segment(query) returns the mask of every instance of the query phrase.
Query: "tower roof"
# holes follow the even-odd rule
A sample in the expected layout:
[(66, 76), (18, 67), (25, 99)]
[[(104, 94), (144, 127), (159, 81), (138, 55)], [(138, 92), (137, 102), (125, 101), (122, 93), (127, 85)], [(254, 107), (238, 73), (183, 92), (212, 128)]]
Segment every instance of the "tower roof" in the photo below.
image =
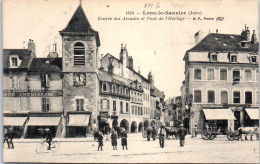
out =
[(72, 17), (67, 25), (65, 29), (61, 30), (60, 33), (62, 35), (92, 35), (96, 36), (97, 44), (97, 46), (100, 46), (100, 44), (98, 32), (93, 29), (92, 28), (81, 5), (80, 3), (79, 5)]

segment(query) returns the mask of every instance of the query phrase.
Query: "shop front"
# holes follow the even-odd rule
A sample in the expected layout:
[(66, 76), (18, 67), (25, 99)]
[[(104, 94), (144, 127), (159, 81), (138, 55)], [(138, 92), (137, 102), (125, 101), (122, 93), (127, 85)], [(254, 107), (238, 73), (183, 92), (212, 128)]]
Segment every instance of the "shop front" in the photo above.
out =
[(214, 130), (222, 130), (226, 131), (230, 130), (234, 131), (234, 120), (237, 118), (235, 118), (233, 113), (231, 109), (229, 108), (203, 108), (202, 110), (205, 116), (204, 127), (208, 126), (210, 128)]
[(66, 133), (67, 138), (68, 137), (86, 137), (89, 132), (90, 134), (91, 129), (90, 126), (90, 122), (91, 112), (83, 111), (85, 112), (68, 112), (67, 123), (68, 121)]
[(245, 114), (245, 127), (251, 127), (258, 126), (259, 128), (259, 108), (255, 107), (257, 108), (245, 108), (245, 110), (247, 114)]
[(19, 138), (24, 137), (23, 134), (24, 127), (26, 123), (28, 118), (28, 114), (27, 113), (25, 114), (10, 114), (8, 115), (4, 114), (3, 121), (3, 127), (6, 128), (11, 129), (13, 130), (14, 138)]
[(51, 132), (54, 137), (56, 137), (58, 133), (62, 133), (60, 132), (62, 131), (57, 129), (61, 129), (61, 117), (62, 113), (60, 112), (56, 113), (29, 113), (29, 118), (24, 130), (25, 132), (25, 137), (28, 138), (42, 138), (47, 128)]

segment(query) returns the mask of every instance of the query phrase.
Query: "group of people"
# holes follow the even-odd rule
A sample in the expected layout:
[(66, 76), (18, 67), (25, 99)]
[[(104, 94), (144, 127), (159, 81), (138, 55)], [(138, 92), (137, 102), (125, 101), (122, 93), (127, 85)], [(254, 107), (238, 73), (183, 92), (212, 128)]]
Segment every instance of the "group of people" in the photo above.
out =
[[(122, 129), (120, 133), (120, 134), (115, 130), (113, 130), (111, 136), (110, 135), (111, 141), (111, 145), (112, 143), (113, 150), (117, 150), (117, 141), (120, 137), (121, 139), (121, 143), (124, 151), (125, 147), (127, 151), (128, 150), (127, 145), (127, 132), (126, 134), (125, 129)], [(102, 146), (103, 148), (104, 143), (103, 145), (103, 133), (100, 131), (97, 132), (98, 148), (98, 152), (99, 150), (103, 151)]]
[[(180, 147), (183, 147), (184, 146), (185, 138), (186, 134), (187, 136), (187, 129), (184, 128), (183, 124), (181, 124), (179, 129), (177, 133), (179, 137), (180, 143)], [(159, 132), (158, 136), (159, 134), (159, 144), (161, 148), (164, 148), (165, 139), (166, 135), (166, 132), (165, 125), (162, 125), (160, 128)], [(152, 128), (148, 128), (146, 129), (147, 133), (147, 141), (150, 141), (151, 135), (154, 141), (155, 140), (157, 136), (157, 131), (155, 127), (153, 126)]]
[(3, 143), (7, 142), (8, 148), (13, 149), (14, 149), (13, 139), (14, 137), (14, 133), (12, 128), (5, 128), (4, 131), (4, 136), (3, 134), (4, 138)]

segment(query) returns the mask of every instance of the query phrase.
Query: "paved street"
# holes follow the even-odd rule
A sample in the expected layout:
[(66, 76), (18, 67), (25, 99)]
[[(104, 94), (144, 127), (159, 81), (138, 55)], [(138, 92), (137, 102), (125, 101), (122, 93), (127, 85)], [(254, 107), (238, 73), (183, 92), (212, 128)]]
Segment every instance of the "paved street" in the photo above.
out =
[(185, 147), (179, 147), (179, 140), (166, 140), (166, 145), (164, 149), (160, 148), (159, 145), (158, 140), (149, 142), (142, 138), (140, 133), (138, 134), (128, 134), (128, 150), (122, 150), (121, 144), (121, 140), (118, 140), (118, 150), (113, 150), (110, 141), (105, 141), (104, 144), (103, 151), (97, 151), (98, 142), (87, 141), (83, 142), (79, 141), (73, 142), (67, 142), (59, 141), (60, 149), (55, 153), (50, 151), (46, 151), (38, 155), (35, 150), (38, 143), (36, 142), (30, 143), (26, 142), (22, 143), (17, 141), (15, 144), (15, 150), (7, 149), (5, 144), (4, 153), (4, 162), (61, 162), (66, 163), (71, 162), (75, 163), (90, 162), (111, 162), (115, 163), (122, 162), (145, 162), (149, 163), (162, 162), (171, 162), (175, 163), (188, 162), (205, 162), (209, 163), (224, 162), (242, 163), (246, 162), (255, 163), (259, 163), (259, 142), (255, 140), (253, 141), (228, 141), (226, 136), (219, 136), (212, 141), (202, 140), (200, 136), (192, 140), (191, 136), (187, 136), (186, 139)]

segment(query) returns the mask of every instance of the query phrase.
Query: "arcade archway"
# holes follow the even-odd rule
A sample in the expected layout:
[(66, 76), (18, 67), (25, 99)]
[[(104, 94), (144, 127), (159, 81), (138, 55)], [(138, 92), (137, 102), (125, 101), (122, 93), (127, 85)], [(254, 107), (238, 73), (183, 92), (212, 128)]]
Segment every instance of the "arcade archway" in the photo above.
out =
[(136, 133), (137, 131), (137, 124), (134, 120), (131, 125), (131, 133)]
[(130, 131), (129, 130), (129, 124), (127, 120), (125, 119), (123, 119), (120, 123), (120, 127), (123, 128), (125, 128), (126, 132)]
[(151, 123), (147, 120), (145, 120), (144, 123), (144, 128), (147, 128), (150, 124)]
[(143, 128), (143, 123), (141, 122), (139, 123), (138, 132), (142, 132)]

